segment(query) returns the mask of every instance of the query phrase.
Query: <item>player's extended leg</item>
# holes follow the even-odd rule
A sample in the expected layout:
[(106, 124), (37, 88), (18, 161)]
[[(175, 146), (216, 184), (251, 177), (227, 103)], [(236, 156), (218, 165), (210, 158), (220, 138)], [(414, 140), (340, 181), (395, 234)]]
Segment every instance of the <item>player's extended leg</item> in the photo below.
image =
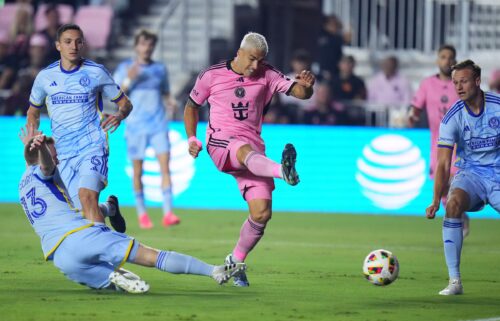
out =
[(449, 195), (446, 206), (446, 212), (443, 224), (443, 238), (445, 258), (449, 274), (449, 285), (438, 293), (442, 295), (454, 295), (463, 293), (463, 289), (460, 277), (460, 261), (463, 239), (463, 214), (470, 206), (470, 199), (468, 193), (459, 188), (454, 188)]
[(245, 263), (231, 264), (227, 264), (219, 266), (211, 265), (191, 256), (171, 251), (162, 251), (139, 244), (137, 251), (133, 257), (129, 257), (129, 261), (136, 264), (149, 267), (155, 267), (159, 270), (175, 274), (191, 274), (208, 276), (215, 280), (218, 284), (226, 283), (229, 279), (237, 273), (244, 271), (246, 267)]
[(271, 177), (284, 179), (289, 185), (295, 185), (299, 183), (299, 178), (295, 168), (296, 156), (296, 151), (292, 144), (286, 144), (282, 154), (282, 160), (281, 164), (275, 162), (264, 155), (264, 154), (254, 151), (250, 145), (247, 144), (240, 147), (236, 153), (230, 153), (231, 160), (231, 164), (235, 164), (237, 162), (245, 167), (256, 176), (265, 177)]
[(163, 212), (164, 214), (162, 222), (165, 227), (178, 224), (180, 223), (180, 219), (173, 213), (172, 208), (172, 188), (170, 175), (169, 162), (169, 153), (162, 153), (157, 155), (160, 166), (161, 175), (162, 179), (161, 185), (163, 198)]
[(144, 195), (142, 179), (143, 171), (143, 159), (132, 159), (133, 169), (133, 185), (137, 212), (139, 224), (140, 228), (145, 229), (149, 229), (153, 227), (153, 224), (150, 219), (146, 211)]
[[(244, 262), (244, 261), (249, 253), (257, 244), (263, 236), (267, 223), (271, 219), (272, 213), (272, 201), (269, 199), (250, 199), (248, 203), (250, 214), (241, 227), (239, 239), (232, 253), (226, 257), (226, 263), (233, 263)], [(245, 273), (239, 273), (234, 278), (234, 286), (246, 287), (250, 285)]]

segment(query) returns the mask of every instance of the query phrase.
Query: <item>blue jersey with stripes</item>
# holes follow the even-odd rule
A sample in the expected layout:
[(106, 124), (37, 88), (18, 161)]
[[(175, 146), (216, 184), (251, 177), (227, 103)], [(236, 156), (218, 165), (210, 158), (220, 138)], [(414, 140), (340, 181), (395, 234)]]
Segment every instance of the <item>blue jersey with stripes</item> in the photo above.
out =
[[(139, 74), (131, 83), (127, 94), (134, 108), (126, 120), (126, 133), (131, 134), (154, 133), (160, 131), (167, 131), (168, 122), (163, 99), (163, 95), (169, 94), (170, 91), (168, 79), (168, 71), (164, 64), (157, 62), (152, 62), (149, 64), (141, 64), (139, 67)], [(133, 59), (128, 59), (119, 64), (113, 76), (115, 80), (118, 84), (122, 83), (127, 76), (128, 71), (135, 63)]]
[(39, 109), (46, 104), (51, 122), (52, 135), (55, 140), (59, 159), (61, 160), (78, 155), (83, 151), (97, 147), (107, 147), (107, 139), (106, 134), (100, 126), (103, 96), (114, 102), (118, 101), (124, 94), (116, 84), (108, 71), (101, 65), (84, 58), (77, 68), (70, 71), (65, 71), (58, 60), (44, 69), (37, 75), (30, 96), (30, 105)]
[(19, 184), (19, 192), (20, 202), (24, 210), (28, 220), (40, 238), (44, 255), (46, 259), (50, 259), (53, 253), (66, 236), (75, 232), (93, 225), (92, 222), (84, 218), (78, 210), (73, 208), (72, 204), (67, 195), (65, 187), (56, 168), (53, 175), (49, 176), (44, 176), (38, 165), (28, 166), (23, 175)]
[(456, 166), (462, 169), (470, 169), (482, 176), (492, 178), (500, 179), (500, 96), (492, 93), (484, 93), (484, 109), (478, 114), (474, 114), (464, 101), (460, 100), (453, 105), (446, 114), (441, 122), (439, 132), (438, 147), (453, 149), (454, 144), (456, 144), (457, 159)]

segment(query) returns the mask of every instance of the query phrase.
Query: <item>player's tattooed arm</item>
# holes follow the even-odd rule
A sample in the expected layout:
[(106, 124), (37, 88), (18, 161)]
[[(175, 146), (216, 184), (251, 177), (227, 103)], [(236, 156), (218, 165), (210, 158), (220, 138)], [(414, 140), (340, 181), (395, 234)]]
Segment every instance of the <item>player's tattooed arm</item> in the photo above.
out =
[(126, 118), (129, 115), (133, 108), (132, 104), (125, 94), (121, 99), (116, 102), (118, 107), (118, 111), (114, 114), (104, 114), (104, 120), (101, 125), (104, 131), (109, 131), (114, 132), (119, 126), (122, 120)]
[(32, 106), (30, 106), (27, 112), (27, 121), (26, 128), (33, 127), (34, 130), (37, 130), (39, 128), (40, 122), (40, 118), (41, 110)]
[(191, 156), (195, 158), (197, 157), (199, 153), (202, 149), (202, 145), (200, 141), (196, 137), (197, 125), (199, 121), (199, 106), (189, 97), (185, 106), (184, 113), (184, 121), (185, 129), (188, 139), (189, 144), (188, 146), (188, 150)]
[(305, 70), (295, 76), (295, 83), (290, 91), (290, 95), (300, 99), (308, 99), (312, 96), (313, 92), (313, 86), (315, 82), (315, 77), (313, 73)]

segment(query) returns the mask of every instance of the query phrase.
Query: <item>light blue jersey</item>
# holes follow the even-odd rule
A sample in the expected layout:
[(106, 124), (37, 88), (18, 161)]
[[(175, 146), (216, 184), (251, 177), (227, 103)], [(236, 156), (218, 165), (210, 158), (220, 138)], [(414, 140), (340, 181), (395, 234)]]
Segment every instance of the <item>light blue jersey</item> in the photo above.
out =
[(36, 166), (28, 166), (21, 179), (19, 186), (20, 201), (27, 217), (32, 226), (41, 239), (43, 253), (46, 259), (51, 259), (54, 252), (62, 241), (69, 235), (77, 231), (84, 229), (93, 225), (91, 221), (84, 219), (80, 212), (72, 207), (70, 200), (68, 199), (65, 187), (60, 177), (57, 168), (52, 176), (45, 177), (37, 164)]
[(500, 96), (492, 93), (484, 93), (484, 108), (482, 112), (477, 115), (473, 113), (463, 100), (458, 101), (451, 107), (444, 117), (441, 123), (439, 132), (438, 147), (452, 149), (455, 143), (457, 147), (457, 159), (456, 166), (460, 169), (466, 169), (471, 171), (482, 177), (486, 177), (500, 182)]
[(63, 160), (78, 155), (83, 151), (103, 147), (107, 149), (107, 139), (106, 134), (100, 126), (103, 96), (114, 102), (118, 101), (124, 95), (107, 70), (101, 65), (83, 58), (81, 65), (76, 69), (69, 71), (64, 70), (58, 61), (43, 69), (36, 77), (30, 96), (30, 105), (36, 108), (40, 108), (46, 103), (51, 121), (52, 136), (54, 137), (59, 160)]
[[(163, 95), (169, 94), (170, 91), (168, 79), (168, 72), (166, 66), (158, 62), (153, 62), (150, 64), (144, 65), (140, 65), (140, 71), (138, 77), (131, 83), (128, 94), (134, 108), (126, 120), (126, 134), (145, 134), (156, 133), (160, 131), (168, 132), (168, 121), (163, 100)], [(133, 59), (129, 59), (122, 62), (117, 68), (114, 74), (115, 81), (120, 84), (127, 76), (128, 71), (134, 63)]]

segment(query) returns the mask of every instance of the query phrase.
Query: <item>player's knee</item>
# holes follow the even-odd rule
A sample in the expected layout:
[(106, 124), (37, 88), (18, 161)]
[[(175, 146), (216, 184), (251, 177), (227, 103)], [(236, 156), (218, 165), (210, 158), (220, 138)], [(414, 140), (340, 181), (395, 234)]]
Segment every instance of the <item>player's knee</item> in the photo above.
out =
[(258, 223), (265, 224), (271, 219), (272, 215), (272, 214), (271, 210), (267, 209), (263, 209), (261, 210), (253, 210), (251, 214), (252, 220)]
[(464, 212), (464, 207), (461, 200), (456, 197), (455, 197), (448, 199), (448, 200), (446, 204), (446, 217), (451, 218), (461, 218)]
[(84, 189), (80, 189), (79, 193), (79, 197), (80, 201), (84, 206), (86, 205), (97, 204), (98, 202), (98, 193), (93, 191)]

